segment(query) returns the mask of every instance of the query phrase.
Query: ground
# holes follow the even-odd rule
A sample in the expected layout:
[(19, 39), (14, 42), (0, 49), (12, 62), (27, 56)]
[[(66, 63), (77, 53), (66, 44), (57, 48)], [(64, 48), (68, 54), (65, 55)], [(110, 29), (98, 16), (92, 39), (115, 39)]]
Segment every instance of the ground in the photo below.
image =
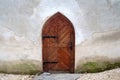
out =
[(38, 76), (39, 75), (21, 75), (7, 74), (2, 74), (1, 72), (0, 76), (0, 80), (99, 80), (97, 79), (102, 80), (120, 80), (120, 68), (116, 68), (118, 69), (113, 69), (111, 70), (98, 73), (90, 73), (76, 74), (56, 74), (44, 73)]
[(0, 80), (33, 80), (34, 76), (35, 75), (21, 75), (9, 74), (5, 74), (1, 73), (0, 76)]
[(90, 74), (91, 73), (85, 74), (80, 75), (80, 78), (76, 80), (99, 80), (97, 79), (102, 80), (120, 80), (120, 68), (116, 69), (111, 70), (98, 73), (94, 73)]

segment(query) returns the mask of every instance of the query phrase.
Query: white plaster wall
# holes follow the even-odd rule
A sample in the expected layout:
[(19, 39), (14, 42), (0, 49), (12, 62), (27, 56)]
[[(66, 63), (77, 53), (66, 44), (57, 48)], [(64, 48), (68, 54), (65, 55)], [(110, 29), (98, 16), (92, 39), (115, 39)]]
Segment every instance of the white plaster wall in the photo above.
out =
[(58, 11), (64, 14), (73, 24), (75, 29), (76, 43), (76, 66), (80, 59), (87, 57), (96, 56), (102, 56), (113, 57), (115, 58), (120, 57), (120, 49), (119, 51), (120, 43), (119, 36), (120, 30), (119, 32), (120, 24), (120, 0), (0, 0), (0, 60), (7, 60), (5, 61), (14, 60), (22, 60), (26, 59), (31, 60), (36, 60), (40, 61), (42, 60), (41, 41), (41, 33), (43, 25), (48, 18), (52, 15)]

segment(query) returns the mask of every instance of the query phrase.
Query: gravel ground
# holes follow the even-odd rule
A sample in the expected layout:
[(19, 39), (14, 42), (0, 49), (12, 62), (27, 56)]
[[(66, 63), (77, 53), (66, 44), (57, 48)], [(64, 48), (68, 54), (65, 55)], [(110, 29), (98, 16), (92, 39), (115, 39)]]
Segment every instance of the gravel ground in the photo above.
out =
[(79, 78), (80, 74), (68, 74), (70, 73), (66, 74), (68, 73), (64, 74), (66, 73), (62, 74), (52, 74), (48, 73), (44, 73), (39, 76), (33, 79), (34, 80), (77, 80), (75, 79)]
[[(78, 78), (80, 74), (56, 74), (44, 73), (39, 76), (31, 75), (22, 75), (8, 74), (2, 74), (1, 72), (0, 76), (0, 80), (75, 80), (77, 76)], [(34, 77), (35, 77), (35, 78), (34, 79)]]
[(98, 73), (93, 73), (79, 74), (56, 74), (44, 73), (39, 76), (38, 76), (32, 80), (120, 80), (120, 68), (116, 69), (111, 70)]
[(9, 74), (2, 74), (1, 72), (0, 76), (0, 80), (33, 80), (34, 76), (35, 75), (21, 75)]
[(85, 74), (80, 75), (80, 78), (76, 80), (120, 80), (120, 68), (116, 69), (110, 70), (109, 71), (105, 71), (100, 73), (96, 73), (90, 74), (91, 73)]
[(56, 74), (44, 73), (38, 76), (30, 75), (21, 75), (7, 74), (2, 74), (1, 72), (0, 76), (0, 80), (120, 80), (120, 68), (116, 69), (111, 70), (98, 73), (93, 73), (79, 74)]

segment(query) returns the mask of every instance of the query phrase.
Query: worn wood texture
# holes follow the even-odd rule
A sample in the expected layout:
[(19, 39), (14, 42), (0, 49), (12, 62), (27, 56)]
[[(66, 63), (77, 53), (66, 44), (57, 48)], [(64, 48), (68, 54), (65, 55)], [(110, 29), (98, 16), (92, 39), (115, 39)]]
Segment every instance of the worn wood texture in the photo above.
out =
[(57, 13), (53, 15), (50, 19), (47, 20), (43, 27), (42, 34), (42, 45), (43, 61), (43, 69), (45, 72), (54, 71), (70, 72), (74, 72), (74, 66), (75, 58), (74, 60), (75, 52), (75, 34), (73, 26), (71, 22), (63, 15), (59, 12), (57, 12)]

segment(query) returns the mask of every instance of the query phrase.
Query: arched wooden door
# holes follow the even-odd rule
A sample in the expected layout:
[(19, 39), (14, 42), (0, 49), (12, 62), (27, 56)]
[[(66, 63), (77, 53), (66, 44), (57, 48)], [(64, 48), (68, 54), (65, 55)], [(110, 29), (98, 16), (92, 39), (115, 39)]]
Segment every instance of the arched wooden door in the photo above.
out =
[(57, 72), (61, 71), (64, 72), (74, 72), (74, 64), (75, 60), (74, 62), (75, 48), (75, 34), (74, 29), (72, 24), (64, 15), (59, 12), (57, 12), (57, 13), (53, 15), (50, 19), (47, 20), (43, 27), (42, 34), (42, 45), (43, 61), (43, 70), (46, 72), (54, 71)]

